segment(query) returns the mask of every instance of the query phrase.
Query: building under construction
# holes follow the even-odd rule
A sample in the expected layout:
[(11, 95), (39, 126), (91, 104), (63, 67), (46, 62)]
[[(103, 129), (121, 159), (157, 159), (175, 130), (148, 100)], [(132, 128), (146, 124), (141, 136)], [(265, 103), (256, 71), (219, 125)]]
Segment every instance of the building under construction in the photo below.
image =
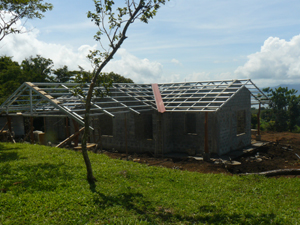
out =
[[(89, 125), (90, 125), (90, 143), (97, 143), (104, 149), (114, 149), (120, 152), (150, 152), (157, 155), (169, 153), (186, 153), (192, 155), (207, 153), (221, 155), (242, 148), (251, 144), (251, 104), (268, 104), (268, 99), (260, 89), (249, 79), (243, 80), (232, 80), (155, 84), (113, 84), (107, 96), (95, 96), (92, 100)], [(34, 121), (40, 121), (35, 129), (42, 130), (45, 134), (45, 142), (62, 143), (69, 137), (78, 137), (84, 126), (85, 101), (84, 97), (88, 90), (90, 84), (62, 83), (35, 83), (25, 82), (0, 106), (0, 112), (2, 116), (2, 125), (18, 134), (29, 135), (33, 133)], [(30, 129), (26, 133), (22, 124), (22, 117), (27, 118)], [(96, 87), (95, 89), (103, 93), (104, 87)], [(75, 92), (79, 87), (81, 92)]]

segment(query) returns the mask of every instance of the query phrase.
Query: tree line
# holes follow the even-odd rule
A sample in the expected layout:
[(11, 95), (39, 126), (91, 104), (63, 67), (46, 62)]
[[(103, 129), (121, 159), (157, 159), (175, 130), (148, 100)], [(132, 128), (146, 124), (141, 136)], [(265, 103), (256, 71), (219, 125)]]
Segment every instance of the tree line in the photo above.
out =
[[(269, 87), (263, 89), (263, 90), (271, 100), (270, 105), (266, 108), (262, 108), (260, 121), (262, 130), (274, 131), (281, 132), (285, 131), (296, 132), (300, 132), (300, 95), (297, 95), (297, 90), (291, 89), (290, 90), (286, 87), (281, 87), (273, 89)], [(252, 128), (256, 128), (258, 120), (256, 113), (252, 113)]]
[[(81, 83), (89, 83), (92, 78), (92, 74), (90, 71), (86, 71), (81, 67), (79, 66), (78, 70), (69, 70), (67, 65), (65, 65), (57, 69), (53, 69), (54, 65), (53, 61), (49, 58), (45, 58), (39, 55), (27, 57), (20, 63), (13, 61), (12, 57), (4, 56), (0, 57), (0, 104), (19, 87), (22, 83), (27, 82), (47, 82), (64, 83), (68, 82)], [(101, 73), (101, 82), (108, 83), (134, 83), (130, 78), (126, 78), (120, 75), (113, 72), (108, 73)]]

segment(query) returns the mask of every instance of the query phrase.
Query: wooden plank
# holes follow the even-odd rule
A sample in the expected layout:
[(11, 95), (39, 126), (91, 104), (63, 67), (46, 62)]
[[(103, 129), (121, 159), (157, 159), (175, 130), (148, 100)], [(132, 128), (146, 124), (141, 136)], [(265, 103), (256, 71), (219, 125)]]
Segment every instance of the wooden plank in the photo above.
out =
[(52, 99), (50, 100), (56, 104), (60, 104), (60, 102), (59, 101), (54, 99), (53, 101)]
[[(96, 144), (94, 143), (87, 143), (87, 144), (86, 148), (89, 149), (94, 148), (92, 147), (96, 147)], [(82, 148), (81, 144), (80, 146), (74, 147), (75, 150), (81, 150)]]
[(36, 86), (32, 83), (31, 82), (27, 82), (27, 84), (37, 91), (41, 94), (43, 95), (51, 101), (56, 104), (60, 104), (61, 103), (52, 96), (48, 94), (46, 93), (48, 92), (43, 91), (43, 90)]
[(1, 128), (0, 133), (2, 133), (7, 125), (8, 125), (8, 122), (6, 122), (6, 123), (2, 129)]
[(40, 92), (42, 90), (36, 86), (32, 86), (32, 88)]
[(25, 83), (32, 87), (36, 86), (34, 84), (30, 82), (27, 82)]
[(63, 147), (66, 143), (67, 145), (67, 142), (71, 141), (77, 137), (78, 137), (78, 136), (80, 133), (81, 132), (85, 129), (84, 128), (83, 126), (80, 130), (73, 134), (69, 137), (57, 145), (56, 147)]
[(41, 94), (46, 95), (47, 95), (47, 92), (43, 91), (39, 91)]
[(152, 88), (155, 99), (156, 104), (158, 112), (163, 113), (166, 111), (163, 100), (162, 99), (161, 94), (158, 87), (158, 84), (152, 84)]
[(54, 99), (54, 97), (48, 94), (43, 96), (47, 97), (48, 99), (52, 99), (50, 100)]

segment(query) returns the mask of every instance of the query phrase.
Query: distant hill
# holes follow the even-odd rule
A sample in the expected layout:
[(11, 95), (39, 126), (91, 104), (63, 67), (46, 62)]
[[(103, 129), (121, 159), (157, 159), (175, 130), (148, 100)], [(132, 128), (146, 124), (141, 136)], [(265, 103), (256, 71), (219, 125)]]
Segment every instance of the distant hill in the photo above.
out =
[(288, 87), (289, 91), (290, 89), (294, 89), (298, 91), (297, 94), (300, 95), (300, 84), (280, 84), (280, 85), (273, 87), (269, 87), (273, 89), (275, 88), (282, 87)]

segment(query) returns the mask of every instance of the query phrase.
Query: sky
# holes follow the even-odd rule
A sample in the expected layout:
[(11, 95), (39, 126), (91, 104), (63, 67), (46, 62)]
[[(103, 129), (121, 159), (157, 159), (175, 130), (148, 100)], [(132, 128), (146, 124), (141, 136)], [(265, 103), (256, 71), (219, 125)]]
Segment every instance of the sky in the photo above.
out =
[[(236, 79), (250, 79), (260, 87), (273, 86), (284, 84), (300, 84), (300, 0), (171, 0), (158, 10), (157, 15), (147, 24), (137, 21), (130, 26), (127, 34), (127, 38), (111, 62), (103, 70), (107, 72), (111, 71), (130, 78), (136, 83), (155, 83)], [(95, 8), (92, 0), (48, 0), (54, 6), (53, 10), (46, 13), (43, 19), (28, 20), (24, 26), (26, 33), (6, 36), (0, 43), (0, 55), (12, 56), (14, 60), (19, 62), (28, 57), (38, 55), (52, 59), (56, 68), (67, 65), (70, 70), (75, 70), (80, 66), (87, 70), (92, 70), (91, 64), (86, 57), (90, 49), (101, 49), (101, 45), (92, 38), (97, 31), (97, 27), (87, 17), (87, 12)], [(116, 4), (122, 5), (125, 0), (115, 0)], [(22, 26), (24, 21), (19, 21), (18, 26)]]

